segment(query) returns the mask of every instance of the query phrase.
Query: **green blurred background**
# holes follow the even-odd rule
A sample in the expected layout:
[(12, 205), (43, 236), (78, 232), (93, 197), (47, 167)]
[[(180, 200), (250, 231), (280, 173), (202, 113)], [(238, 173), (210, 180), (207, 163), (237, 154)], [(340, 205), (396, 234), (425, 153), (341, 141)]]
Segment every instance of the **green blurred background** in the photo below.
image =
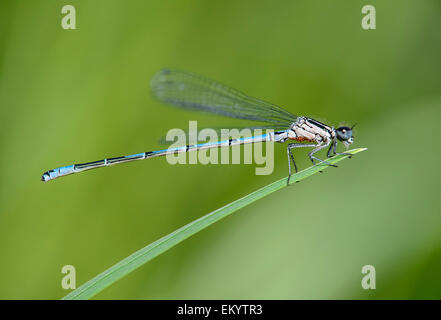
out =
[[(186, 128), (190, 119), (209, 126), (230, 125), (229, 119), (188, 112), (161, 105), (149, 96), (149, 80), (162, 67), (173, 67), (205, 75), (257, 97), (279, 104), (296, 114), (310, 116), (334, 125), (357, 123), (354, 147), (369, 147), (368, 151), (342, 162), (338, 169), (332, 168), (263, 199), (212, 226), (150, 262), (95, 297), (102, 299), (326, 299), (441, 298), (441, 229), (440, 172), (436, 159), (441, 155), (438, 126), (441, 115), (441, 1), (140, 1), (105, 0), (97, 1), (2, 1), (0, 5), (0, 278), (0, 299), (57, 299), (69, 293), (61, 288), (61, 267), (68, 264), (76, 266), (78, 286), (135, 251), (195, 219), (287, 174), (286, 145), (275, 145), (275, 172), (269, 176), (255, 176), (253, 165), (168, 165), (165, 157), (97, 170), (43, 184), (39, 179), (43, 171), (59, 166), (163, 148), (157, 142), (170, 128)], [(67, 4), (76, 6), (77, 30), (61, 29), (61, 7)], [(377, 290), (361, 289), (361, 267), (368, 264), (376, 266)], [(361, 8), (370, 3), (377, 9), (377, 30), (363, 31)], [(305, 150), (296, 151), (299, 167), (310, 166)]]

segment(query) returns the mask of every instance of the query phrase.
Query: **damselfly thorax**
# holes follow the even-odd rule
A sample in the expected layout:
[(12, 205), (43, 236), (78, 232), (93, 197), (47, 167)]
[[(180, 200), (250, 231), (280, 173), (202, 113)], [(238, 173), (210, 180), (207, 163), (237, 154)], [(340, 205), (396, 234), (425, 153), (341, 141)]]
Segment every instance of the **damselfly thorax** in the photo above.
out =
[(290, 129), (278, 135), (279, 140), (276, 142), (284, 142), (288, 139), (293, 140), (300, 142), (314, 142), (317, 144), (329, 144), (336, 136), (335, 129), (320, 122), (316, 120), (310, 118), (304, 117), (298, 117), (297, 121), (293, 123), (290, 127)]
[(314, 154), (329, 146), (327, 157), (338, 154), (336, 151), (338, 140), (347, 146), (353, 142), (352, 128), (343, 126), (336, 129), (311, 118), (301, 116), (297, 116), (278, 106), (265, 101), (248, 96), (241, 92), (217, 82), (192, 73), (168, 69), (164, 69), (154, 76), (151, 82), (152, 93), (159, 101), (179, 107), (188, 109), (208, 112), (233, 118), (242, 119), (260, 122), (257, 126), (247, 127), (257, 129), (271, 129), (275, 132), (261, 134), (256, 136), (233, 139), (211, 143), (204, 143), (147, 152), (61, 167), (47, 171), (42, 176), (41, 181), (49, 181), (59, 177), (88, 170), (111, 165), (162, 156), (172, 153), (187, 152), (198, 150), (223, 147), (228, 147), (234, 145), (272, 141), (279, 142), (292, 141), (287, 147), (289, 171), (288, 184), (292, 173), (291, 168), (291, 161), (297, 173), (297, 167), (291, 150), (295, 148), (308, 147), (314, 148), (308, 155), (314, 165), (316, 161), (323, 164), (335, 167), (337, 166), (318, 158)]

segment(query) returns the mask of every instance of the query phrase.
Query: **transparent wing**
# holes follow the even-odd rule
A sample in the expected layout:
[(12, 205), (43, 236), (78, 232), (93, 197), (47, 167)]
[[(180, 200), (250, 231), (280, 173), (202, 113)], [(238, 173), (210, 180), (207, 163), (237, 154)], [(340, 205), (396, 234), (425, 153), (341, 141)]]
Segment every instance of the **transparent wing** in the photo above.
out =
[(192, 73), (169, 69), (164, 69), (155, 75), (151, 82), (151, 87), (153, 96), (162, 102), (188, 109), (200, 110), (234, 118), (264, 122), (264, 123), (288, 128), (291, 123), (295, 122), (297, 117), (282, 108), (275, 105), (246, 95), (234, 89), (228, 87), (220, 83)]

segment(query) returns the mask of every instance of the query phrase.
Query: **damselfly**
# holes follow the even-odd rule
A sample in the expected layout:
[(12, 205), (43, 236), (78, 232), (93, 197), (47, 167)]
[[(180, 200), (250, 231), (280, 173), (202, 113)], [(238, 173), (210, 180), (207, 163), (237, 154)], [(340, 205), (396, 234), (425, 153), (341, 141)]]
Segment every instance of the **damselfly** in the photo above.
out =
[(42, 176), (41, 181), (47, 181), (71, 174), (101, 167), (177, 153), (197, 150), (268, 141), (283, 142), (290, 140), (295, 142), (288, 144), (287, 151), (289, 172), (288, 183), (292, 174), (291, 160), (296, 172), (298, 171), (292, 152), (293, 148), (308, 147), (314, 148), (308, 155), (313, 164), (316, 162), (335, 167), (337, 166), (316, 157), (315, 153), (329, 146), (327, 157), (339, 154), (336, 150), (338, 140), (347, 146), (353, 143), (352, 127), (342, 126), (336, 129), (311, 118), (300, 116), (296, 116), (278, 106), (244, 94), (220, 83), (195, 74), (176, 70), (164, 69), (154, 76), (151, 82), (152, 93), (159, 101), (184, 108), (209, 112), (228, 117), (256, 121), (261, 124), (252, 128), (274, 129), (274, 131), (260, 135), (235, 139), (230, 139), (213, 143), (204, 143), (141, 153), (91, 162), (66, 166), (47, 171)]

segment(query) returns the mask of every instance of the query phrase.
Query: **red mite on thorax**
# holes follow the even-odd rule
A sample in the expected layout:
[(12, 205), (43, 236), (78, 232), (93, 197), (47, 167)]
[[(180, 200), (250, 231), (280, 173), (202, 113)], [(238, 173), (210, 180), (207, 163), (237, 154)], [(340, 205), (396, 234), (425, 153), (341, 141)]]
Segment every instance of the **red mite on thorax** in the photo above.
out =
[(291, 138), (289, 137), (288, 139), (297, 141), (301, 142), (308, 141), (314, 141), (309, 139), (308, 139), (305, 137), (299, 137)]

